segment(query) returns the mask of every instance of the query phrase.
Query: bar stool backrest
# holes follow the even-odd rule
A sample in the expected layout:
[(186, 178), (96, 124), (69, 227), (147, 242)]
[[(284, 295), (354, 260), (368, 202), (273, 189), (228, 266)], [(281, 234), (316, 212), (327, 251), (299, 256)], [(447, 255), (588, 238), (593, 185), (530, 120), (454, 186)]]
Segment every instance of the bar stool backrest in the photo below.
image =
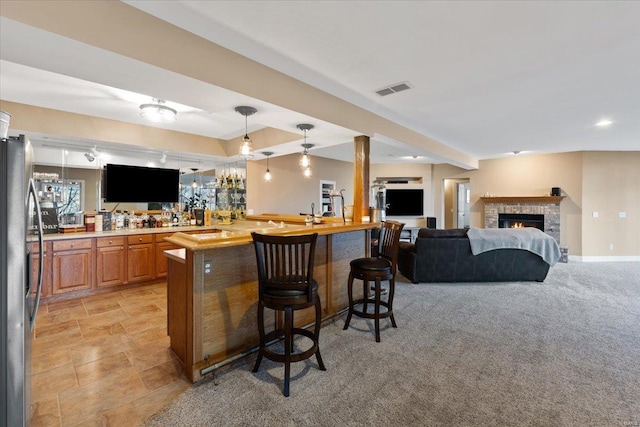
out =
[(270, 293), (276, 293), (284, 296), (288, 293), (297, 294), (304, 292), (307, 296), (307, 301), (311, 301), (313, 297), (312, 280), (317, 233), (298, 236), (276, 236), (260, 234), (253, 232), (252, 236), (254, 243), (258, 268), (259, 294)]
[(404, 224), (396, 221), (388, 220), (382, 223), (382, 224), (378, 241), (378, 257), (386, 259), (391, 263), (391, 273), (395, 275), (400, 237)]

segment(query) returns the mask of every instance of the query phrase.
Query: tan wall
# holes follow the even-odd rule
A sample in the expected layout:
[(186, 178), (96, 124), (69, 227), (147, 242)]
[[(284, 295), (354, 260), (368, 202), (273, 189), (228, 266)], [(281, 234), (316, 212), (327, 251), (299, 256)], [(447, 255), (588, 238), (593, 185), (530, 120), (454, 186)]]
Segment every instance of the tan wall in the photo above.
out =
[[(640, 255), (640, 152), (585, 152), (583, 174), (583, 202), (582, 206), (583, 216), (582, 230), (584, 256), (625, 256)], [(619, 218), (619, 212), (626, 212), (626, 218)], [(593, 218), (593, 212), (598, 212), (598, 218)]]
[[(573, 152), (556, 154), (529, 156), (516, 156), (508, 158), (481, 161), (479, 170), (468, 171), (449, 165), (435, 165), (434, 182), (434, 193), (442, 192), (441, 197), (436, 197), (436, 211), (440, 211), (439, 220), (444, 216), (444, 179), (470, 178), (472, 194), (471, 227), (483, 227), (483, 203), (478, 199), (486, 193), (502, 196), (526, 196), (543, 195), (549, 193), (552, 187), (560, 187), (566, 197), (561, 204), (561, 244), (569, 247), (569, 255), (590, 256), (640, 256), (640, 234), (640, 212), (639, 187), (640, 152)], [(619, 211), (627, 212), (627, 219), (616, 218)], [(600, 212), (600, 219), (592, 218), (592, 211)], [(609, 244), (613, 244), (614, 250), (609, 250)]]
[(312, 178), (304, 178), (299, 167), (299, 154), (273, 157), (269, 159), (269, 168), (272, 174), (272, 181), (268, 183), (264, 182), (263, 178), (266, 167), (266, 160), (251, 161), (247, 162), (247, 209), (253, 209), (255, 214), (268, 213), (284, 213), (288, 214), (311, 213), (311, 203), (315, 203), (316, 213), (320, 208), (320, 180), (336, 181), (337, 190), (344, 189), (345, 204), (353, 204), (353, 163), (311, 156), (313, 174)]

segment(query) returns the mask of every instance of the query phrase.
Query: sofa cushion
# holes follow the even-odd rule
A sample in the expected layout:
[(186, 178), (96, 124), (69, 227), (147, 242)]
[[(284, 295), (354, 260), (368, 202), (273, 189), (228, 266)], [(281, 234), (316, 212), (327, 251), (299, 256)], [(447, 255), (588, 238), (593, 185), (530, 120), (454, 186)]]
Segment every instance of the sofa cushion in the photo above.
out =
[(418, 233), (418, 238), (463, 238), (467, 237), (467, 229), (441, 229), (421, 228)]

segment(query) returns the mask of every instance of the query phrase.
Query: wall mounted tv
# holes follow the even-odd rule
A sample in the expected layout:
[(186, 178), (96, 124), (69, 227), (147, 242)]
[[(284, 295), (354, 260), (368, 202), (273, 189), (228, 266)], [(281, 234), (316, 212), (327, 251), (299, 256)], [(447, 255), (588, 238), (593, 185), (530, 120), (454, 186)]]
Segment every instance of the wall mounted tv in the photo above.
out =
[(386, 189), (386, 216), (424, 216), (424, 189)]
[(179, 201), (179, 182), (180, 172), (176, 169), (169, 169), (133, 166), (127, 165), (107, 164), (104, 169), (102, 179), (102, 196), (106, 202), (133, 202), (137, 203), (150, 202), (169, 202), (173, 203)]

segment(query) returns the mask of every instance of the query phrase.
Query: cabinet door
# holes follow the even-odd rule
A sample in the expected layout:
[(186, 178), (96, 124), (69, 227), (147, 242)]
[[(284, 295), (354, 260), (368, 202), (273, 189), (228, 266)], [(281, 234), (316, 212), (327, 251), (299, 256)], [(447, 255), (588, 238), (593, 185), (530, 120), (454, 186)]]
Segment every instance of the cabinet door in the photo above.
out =
[(155, 264), (154, 261), (154, 243), (143, 243), (141, 244), (129, 245), (128, 248), (127, 265), (128, 273), (127, 278), (129, 283), (151, 280), (155, 278), (154, 271)]
[(120, 245), (119, 246), (105, 247), (98, 247), (96, 250), (96, 255), (97, 287), (104, 287), (124, 285), (127, 279), (126, 267), (125, 269), (126, 259), (124, 246)]
[(93, 263), (93, 251), (90, 249), (76, 249), (78, 250), (54, 251), (53, 255), (52, 280), (52, 294), (59, 294), (67, 292), (87, 289), (91, 289), (92, 285)]
[(161, 278), (167, 276), (167, 259), (162, 252), (178, 248), (179, 247), (169, 242), (157, 242), (155, 246), (155, 274), (156, 278)]

